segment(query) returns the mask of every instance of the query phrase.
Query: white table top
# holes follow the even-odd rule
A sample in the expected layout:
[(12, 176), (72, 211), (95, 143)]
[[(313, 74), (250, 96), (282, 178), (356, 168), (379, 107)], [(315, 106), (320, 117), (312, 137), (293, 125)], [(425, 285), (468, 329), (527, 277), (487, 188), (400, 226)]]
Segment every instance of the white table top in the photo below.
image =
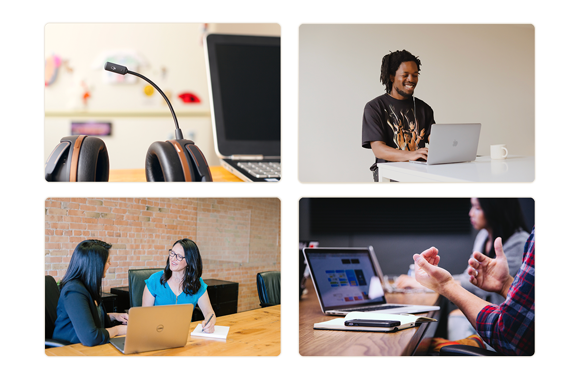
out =
[(393, 180), (401, 182), (533, 182), (535, 177), (535, 163), (534, 156), (510, 156), (504, 160), (493, 160), (488, 156), (478, 156), (474, 162), (434, 165), (424, 165), (405, 162), (398, 162), (378, 163), (380, 181), (388, 181)]

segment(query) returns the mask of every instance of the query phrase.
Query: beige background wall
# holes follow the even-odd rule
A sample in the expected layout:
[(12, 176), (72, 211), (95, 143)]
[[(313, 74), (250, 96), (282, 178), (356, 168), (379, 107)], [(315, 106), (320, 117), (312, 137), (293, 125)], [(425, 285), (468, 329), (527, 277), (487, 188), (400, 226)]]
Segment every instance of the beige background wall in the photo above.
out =
[(363, 111), (366, 103), (386, 91), (379, 81), (382, 57), (391, 51), (406, 49), (422, 60), (421, 74), (415, 95), (433, 107), (436, 123), (483, 123), (478, 152), (487, 156), (491, 144), (506, 143), (511, 155), (535, 155), (535, 31), (532, 25), (318, 25), (303, 24), (299, 30), (299, 180), (305, 182), (371, 182), (372, 177), (369, 167), (374, 161), (372, 150), (361, 148), (361, 131)]
[(50, 198), (45, 201), (45, 273), (54, 276), (57, 281), (63, 277), (74, 249), (78, 243), (86, 239), (96, 238), (112, 244), (111, 255), (112, 265), (103, 283), (103, 291), (108, 291), (111, 287), (128, 285), (128, 269), (165, 267), (168, 251), (176, 240), (186, 237), (198, 243), (203, 262), (203, 277), (239, 282), (239, 296), (238, 311), (260, 308), (256, 285), (256, 274), (261, 271), (281, 270), (280, 247), (280, 199), (242, 199), (226, 198), (214, 199), (192, 198), (187, 199), (133, 198)]

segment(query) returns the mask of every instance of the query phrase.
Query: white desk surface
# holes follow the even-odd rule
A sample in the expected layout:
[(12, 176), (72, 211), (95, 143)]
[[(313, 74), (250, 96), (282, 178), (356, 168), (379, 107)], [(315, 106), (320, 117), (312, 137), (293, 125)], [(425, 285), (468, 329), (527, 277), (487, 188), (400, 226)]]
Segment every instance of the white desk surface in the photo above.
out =
[(415, 164), (407, 162), (398, 162), (378, 163), (380, 182), (386, 182), (392, 180), (403, 182), (533, 182), (535, 177), (535, 163), (534, 156), (510, 156), (504, 160), (493, 160), (488, 156), (478, 156), (475, 161), (471, 162), (450, 164), (428, 165)]

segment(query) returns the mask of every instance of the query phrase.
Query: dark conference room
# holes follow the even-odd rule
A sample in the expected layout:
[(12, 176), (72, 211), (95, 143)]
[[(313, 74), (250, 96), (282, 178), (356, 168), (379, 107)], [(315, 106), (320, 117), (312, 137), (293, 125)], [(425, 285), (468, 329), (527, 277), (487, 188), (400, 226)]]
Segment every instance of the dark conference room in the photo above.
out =
[[(299, 337), (299, 351), (302, 356), (395, 356), (534, 355), (534, 200), (529, 198), (304, 198), (300, 200)], [(518, 303), (527, 319), (523, 324), (529, 330), (517, 334), (513, 342), (506, 339), (507, 333), (514, 331), (508, 321), (506, 309)], [(497, 291), (485, 284), (492, 276), (490, 270), (502, 271), (502, 284)], [(496, 313), (503, 313), (496, 326), (505, 325), (502, 332), (485, 332)], [(403, 307), (392, 309), (390, 305)]]

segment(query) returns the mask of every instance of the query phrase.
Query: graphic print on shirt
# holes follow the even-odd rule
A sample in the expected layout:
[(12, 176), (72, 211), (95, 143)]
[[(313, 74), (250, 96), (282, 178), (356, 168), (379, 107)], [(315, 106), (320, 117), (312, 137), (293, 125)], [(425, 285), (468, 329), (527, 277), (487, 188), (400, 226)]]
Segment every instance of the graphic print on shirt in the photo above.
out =
[[(419, 133), (418, 122), (414, 117), (414, 113), (413, 109), (400, 110), (397, 114), (393, 105), (389, 105), (390, 110), (387, 121), (388, 124), (394, 132), (393, 139), (398, 148), (402, 150), (414, 151), (419, 148), (419, 143), (425, 139), (425, 129), (421, 129)], [(427, 138), (425, 142), (429, 142)]]

